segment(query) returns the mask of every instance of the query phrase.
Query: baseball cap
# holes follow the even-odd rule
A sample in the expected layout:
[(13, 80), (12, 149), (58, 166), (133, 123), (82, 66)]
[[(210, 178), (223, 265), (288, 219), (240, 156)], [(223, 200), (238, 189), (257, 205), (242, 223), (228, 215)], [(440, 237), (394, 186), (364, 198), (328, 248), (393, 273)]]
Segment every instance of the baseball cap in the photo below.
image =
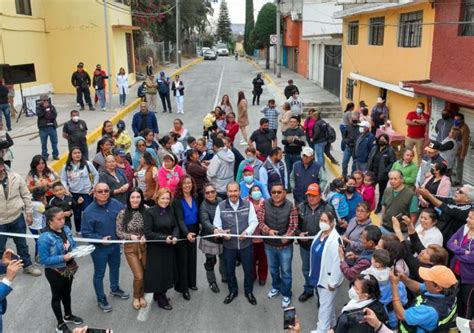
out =
[(254, 168), (250, 165), (248, 165), (244, 167), (242, 172), (244, 172), (249, 171), (253, 173), (254, 172)]
[(449, 288), (458, 282), (453, 272), (447, 267), (443, 265), (436, 265), (430, 268), (422, 267), (419, 268), (419, 275), (422, 279), (426, 281), (430, 281), (435, 283), (439, 286), (443, 288)]
[(83, 62), (79, 62), (77, 66), (78, 67), (84, 67), (84, 63)]
[(314, 150), (312, 148), (308, 147), (304, 147), (303, 146), (301, 155), (304, 155), (309, 157), (310, 156), (314, 156)]
[(165, 74), (164, 70), (163, 72), (162, 70), (160, 73), (160, 76), (164, 76)]
[(114, 148), (113, 153), (113, 155), (117, 155), (123, 157), (127, 155), (127, 153), (121, 148)]
[(432, 152), (439, 151), (441, 147), (441, 143), (437, 141), (431, 141), (429, 145), (426, 147), (425, 148), (426, 151)]
[(312, 195), (316, 196), (321, 194), (320, 192), (320, 188), (318, 184), (317, 183), (313, 183), (309, 185), (307, 189), (306, 194)]
[(360, 127), (370, 128), (370, 126), (369, 122), (365, 121), (362, 121), (358, 124), (359, 126)]

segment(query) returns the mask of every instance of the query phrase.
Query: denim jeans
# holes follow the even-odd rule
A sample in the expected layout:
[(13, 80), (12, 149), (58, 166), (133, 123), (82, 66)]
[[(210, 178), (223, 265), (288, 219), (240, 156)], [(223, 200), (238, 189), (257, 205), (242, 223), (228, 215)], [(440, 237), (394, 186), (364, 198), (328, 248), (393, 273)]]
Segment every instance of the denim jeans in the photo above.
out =
[[(34, 240), (35, 242), (35, 259), (38, 255), (38, 239), (35, 238)], [(41, 230), (35, 229), (33, 229), (29, 228), (29, 229), (31, 233), (31, 234), (35, 235), (39, 235), (40, 231)]]
[(341, 151), (344, 151), (346, 146), (344, 140), (343, 141), (345, 130), (346, 132), (347, 126), (347, 125), (340, 124), (339, 127), (341, 134)]
[(314, 146), (315, 154), (317, 162), (320, 164), (323, 169), (325, 169), (325, 165), (324, 152), (327, 142), (326, 141), (321, 143), (316, 143)]
[(122, 94), (120, 94), (119, 97), (119, 103), (121, 106), (125, 106), (126, 96), (126, 94), (124, 93)]
[(348, 172), (348, 166), (351, 158), (353, 159), (352, 168), (352, 172), (354, 172), (356, 168), (355, 169), (356, 166), (354, 162), (353, 155), (353, 148), (346, 146), (343, 155), (342, 170), (342, 174), (343, 176), (347, 176)]
[(104, 291), (103, 278), (104, 278), (107, 265), (109, 266), (109, 275), (111, 291), (117, 291), (119, 288), (119, 273), (121, 257), (120, 252), (120, 244), (103, 245), (98, 245), (91, 255), (94, 267), (93, 284), (98, 302), (103, 301), (106, 297)]
[[(0, 110), (3, 114), (5, 116), (6, 124), (8, 130), (11, 130), (11, 118), (9, 105), (8, 103), (6, 104), (0, 104)], [(2, 116), (0, 113), (0, 124), (2, 121)]]
[(41, 144), (41, 155), (46, 159), (49, 157), (47, 143), (49, 137), (51, 142), (53, 157), (59, 157), (57, 131), (55, 127), (53, 126), (47, 126), (49, 127), (39, 128), (39, 133)]
[(106, 101), (105, 98), (105, 89), (99, 89), (97, 90), (96, 91), (96, 96), (98, 97), (100, 108), (105, 108)]
[(305, 281), (304, 288), (304, 292), (308, 293), (309, 294), (314, 294), (314, 286), (311, 285), (309, 276), (310, 266), (310, 251), (305, 249), (304, 248), (300, 246), (300, 253), (302, 264), (302, 271)]
[(301, 160), (301, 158), (300, 154), (290, 154), (286, 153), (285, 156), (285, 162), (287, 167), (288, 175), (291, 175), (291, 171), (292, 173), (294, 163)]
[(252, 293), (253, 289), (253, 246), (251, 245), (247, 247), (242, 249), (229, 249), (225, 247), (223, 249), (223, 254), (225, 262), (226, 268), (227, 280), (229, 292), (230, 293), (238, 294), (238, 286), (235, 272), (236, 266), (236, 260), (239, 255), (241, 262), (244, 272), (244, 290), (245, 294)]
[(291, 299), (292, 294), (291, 290), (292, 284), (292, 265), (293, 249), (293, 245), (288, 246), (283, 248), (279, 248), (275, 247), (265, 244), (265, 250), (267, 257), (269, 269), (272, 277), (272, 288), (279, 290), (284, 297), (290, 297)]
[(363, 163), (363, 162), (356, 161), (357, 170), (359, 170), (365, 173), (367, 170), (368, 164), (367, 162)]
[(73, 209), (74, 221), (76, 232), (80, 232), (81, 230), (82, 213), (89, 205), (93, 200), (92, 196), (85, 194), (75, 193), (71, 193), (75, 203), (81, 196), (84, 200), (85, 201), (81, 204), (77, 204), (73, 205)]
[[(31, 266), (32, 262), (30, 257), (29, 250), (26, 238), (18, 237), (13, 237), (14, 242), (16, 246), (16, 251), (17, 253), (23, 261), (24, 268)], [(26, 225), (25, 220), (23, 214), (21, 214), (17, 219), (10, 223), (0, 225), (0, 232), (6, 232), (15, 233), (26, 234)], [(0, 257), (2, 257), (5, 250), (6, 245), (8, 236), (0, 235)], [(0, 274), (6, 274), (6, 266), (0, 265)]]

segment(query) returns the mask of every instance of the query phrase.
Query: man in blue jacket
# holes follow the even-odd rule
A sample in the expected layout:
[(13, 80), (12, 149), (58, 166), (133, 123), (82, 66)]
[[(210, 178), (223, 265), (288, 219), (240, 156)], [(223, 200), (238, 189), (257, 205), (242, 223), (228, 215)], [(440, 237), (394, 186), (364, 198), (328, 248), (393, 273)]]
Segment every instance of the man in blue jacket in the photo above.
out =
[(362, 121), (359, 125), (359, 130), (360, 134), (357, 138), (355, 146), (355, 158), (356, 166), (357, 170), (364, 172), (368, 171), (367, 170), (368, 160), (369, 154), (375, 141), (375, 137), (370, 131), (370, 124), (366, 121)]
[(156, 117), (154, 113), (148, 111), (146, 102), (141, 102), (140, 107), (140, 111), (134, 114), (132, 121), (132, 127), (135, 137), (139, 136), (139, 133), (145, 129), (151, 129), (157, 138), (159, 133), (158, 124)]
[(7, 301), (6, 297), (12, 290), (11, 285), (16, 276), (18, 271), (23, 268), (23, 264), (22, 260), (11, 260), (11, 255), (15, 253), (11, 249), (7, 249), (4, 253), (0, 266), (6, 266), (6, 274), (4, 278), (0, 282), (0, 332), (3, 332), (3, 325), (2, 316), (6, 313), (7, 305)]
[[(81, 232), (85, 238), (100, 239), (105, 241), (112, 240), (117, 240), (116, 229), (116, 218), (120, 210), (124, 208), (124, 205), (115, 199), (110, 198), (110, 189), (108, 185), (104, 183), (98, 183), (94, 189), (94, 201), (83, 211), (83, 216)], [(99, 307), (102, 311), (107, 312), (112, 311), (112, 307), (108, 302), (104, 292), (103, 279), (108, 264), (110, 273), (110, 279), (111, 295), (123, 299), (128, 299), (129, 295), (119, 288), (120, 252), (120, 244), (105, 243), (95, 243), (96, 248), (91, 255), (94, 267), (93, 283)]]

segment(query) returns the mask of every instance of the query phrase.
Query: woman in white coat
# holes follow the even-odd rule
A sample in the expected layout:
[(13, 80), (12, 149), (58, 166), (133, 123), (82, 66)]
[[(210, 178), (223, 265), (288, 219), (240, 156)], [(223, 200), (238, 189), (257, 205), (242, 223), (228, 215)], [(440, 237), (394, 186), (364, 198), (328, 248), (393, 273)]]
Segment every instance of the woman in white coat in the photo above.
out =
[(335, 300), (337, 289), (343, 282), (343, 275), (340, 269), (340, 264), (338, 252), (338, 248), (342, 243), (339, 235), (335, 228), (335, 222), (334, 215), (328, 212), (323, 212), (320, 218), (319, 224), (320, 230), (312, 242), (310, 253), (310, 270), (309, 275), (311, 284), (317, 287), (319, 298), (319, 307), (317, 329), (311, 332), (321, 333), (325, 333), (336, 324)]
[(129, 85), (128, 80), (128, 76), (125, 71), (124, 67), (120, 67), (118, 75), (117, 73), (116, 82), (116, 86), (118, 90), (119, 94), (120, 107), (121, 106), (125, 106), (126, 95), (128, 94)]

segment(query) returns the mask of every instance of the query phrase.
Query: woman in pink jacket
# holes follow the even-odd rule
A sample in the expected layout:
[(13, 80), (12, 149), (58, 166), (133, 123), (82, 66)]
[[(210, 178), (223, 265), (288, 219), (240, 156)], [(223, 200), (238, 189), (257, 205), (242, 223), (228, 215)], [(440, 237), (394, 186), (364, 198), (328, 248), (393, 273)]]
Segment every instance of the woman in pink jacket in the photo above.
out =
[[(451, 182), (450, 178), (446, 175), (447, 169), (447, 165), (443, 163), (435, 163), (431, 170), (431, 176), (427, 177), (421, 187), (426, 189), (432, 194), (437, 196), (446, 197), (450, 196), (451, 192)], [(425, 208), (430, 207), (430, 203), (428, 203), (420, 194), (419, 197), (420, 206)]]
[(158, 172), (158, 182), (160, 188), (164, 187), (169, 189), (174, 196), (176, 187), (184, 173), (183, 169), (177, 163), (177, 159), (175, 155), (169, 153), (163, 157), (163, 164), (160, 168)]

